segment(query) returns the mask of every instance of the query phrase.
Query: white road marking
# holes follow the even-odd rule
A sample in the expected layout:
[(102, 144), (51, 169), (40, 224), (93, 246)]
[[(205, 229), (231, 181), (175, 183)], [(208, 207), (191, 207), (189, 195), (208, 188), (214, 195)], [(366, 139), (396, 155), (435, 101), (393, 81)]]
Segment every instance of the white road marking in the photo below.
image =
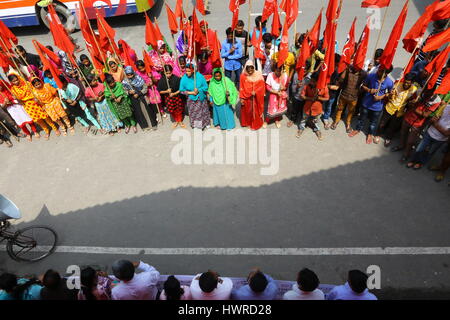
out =
[[(62, 253), (106, 254), (135, 255), (213, 255), (224, 256), (245, 255), (254, 256), (252, 255), (263, 256), (335, 256), (358, 255), (450, 255), (450, 247), (357, 247), (335, 248), (134, 248), (112, 247), (96, 247), (74, 246), (58, 246), (55, 252)], [(38, 247), (36, 251), (45, 251), (49, 249), (44, 247)], [(0, 251), (6, 251), (6, 246), (0, 246)]]

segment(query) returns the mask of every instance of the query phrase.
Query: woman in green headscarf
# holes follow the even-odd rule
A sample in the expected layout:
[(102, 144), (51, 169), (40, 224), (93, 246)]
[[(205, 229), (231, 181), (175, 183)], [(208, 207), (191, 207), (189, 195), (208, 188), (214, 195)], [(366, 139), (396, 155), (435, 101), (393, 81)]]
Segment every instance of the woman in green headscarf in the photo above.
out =
[(215, 127), (219, 126), (223, 130), (230, 130), (235, 128), (235, 121), (232, 106), (237, 103), (238, 93), (234, 83), (230, 79), (223, 75), (221, 68), (217, 68), (213, 70), (213, 78), (211, 79), (208, 91), (210, 98), (213, 104), (213, 122)]

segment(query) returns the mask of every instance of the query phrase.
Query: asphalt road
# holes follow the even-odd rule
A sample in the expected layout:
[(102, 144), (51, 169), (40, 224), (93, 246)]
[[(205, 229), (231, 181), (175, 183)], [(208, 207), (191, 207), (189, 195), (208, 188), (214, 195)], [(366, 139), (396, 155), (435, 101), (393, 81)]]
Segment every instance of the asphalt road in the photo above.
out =
[[(40, 274), (50, 267), (63, 271), (70, 264), (94, 264), (106, 269), (116, 258), (142, 259), (155, 266), (164, 274), (194, 274), (211, 268), (230, 276), (246, 276), (250, 268), (257, 266), (278, 279), (294, 279), (298, 270), (305, 266), (317, 271), (322, 283), (337, 284), (345, 280), (347, 270), (357, 268), (364, 270), (370, 265), (380, 265), (382, 278), (380, 296), (389, 298), (408, 297), (450, 297), (449, 254), (443, 254), (394, 254), (354, 255), (348, 248), (383, 248), (387, 247), (412, 248), (449, 247), (449, 187), (435, 183), (431, 172), (407, 170), (397, 162), (399, 155), (391, 153), (382, 146), (366, 145), (362, 135), (349, 140), (342, 125), (335, 131), (324, 131), (325, 140), (321, 142), (308, 130), (300, 140), (295, 138), (295, 129), (284, 126), (279, 133), (279, 171), (276, 175), (264, 176), (260, 174), (261, 165), (175, 165), (170, 156), (176, 143), (170, 139), (172, 130), (167, 122), (157, 132), (122, 135), (113, 137), (85, 136), (79, 131), (76, 135), (29, 143), (24, 140), (10, 150), (1, 146), (2, 173), (0, 192), (14, 201), (24, 214), (17, 227), (38, 224), (51, 225), (60, 235), (60, 244), (66, 251), (54, 254), (41, 262), (30, 264), (13, 262), (4, 252), (0, 252), (0, 268), (22, 274)], [(279, 248), (282, 255), (199, 255), (185, 254), (167, 255), (152, 251), (148, 254), (135, 252), (128, 248), (254, 248)], [(144, 21), (141, 15), (109, 19), (119, 35), (138, 51), (143, 45)], [(358, 7), (359, 1), (345, 0), (337, 36), (341, 48), (354, 16), (358, 16), (357, 35), (363, 29), (366, 11)], [(212, 0), (210, 8), (212, 13), (207, 18), (211, 26), (223, 34), (231, 19), (225, 2)], [(312, 25), (320, 8), (326, 1), (301, 1), (298, 29), (303, 31)], [(15, 31), (24, 46), (30, 48), (32, 38), (46, 44), (52, 41), (44, 28), (24, 28)], [(404, 2), (395, 0), (392, 5), (380, 43), (384, 45)], [(429, 1), (412, 1), (405, 30), (411, 26)], [(321, 255), (288, 255), (286, 248), (316, 248)], [(400, 47), (394, 65), (402, 68), (409, 55)], [(92, 247), (111, 249), (111, 253), (94, 254)], [(342, 254), (327, 254), (325, 248), (342, 248)], [(160, 18), (161, 29), (167, 31), (163, 9)], [(254, 12), (261, 12), (262, 1), (254, 1)], [(377, 31), (374, 31), (369, 52), (373, 51)], [(244, 5), (241, 11), (245, 22), (247, 9)]]

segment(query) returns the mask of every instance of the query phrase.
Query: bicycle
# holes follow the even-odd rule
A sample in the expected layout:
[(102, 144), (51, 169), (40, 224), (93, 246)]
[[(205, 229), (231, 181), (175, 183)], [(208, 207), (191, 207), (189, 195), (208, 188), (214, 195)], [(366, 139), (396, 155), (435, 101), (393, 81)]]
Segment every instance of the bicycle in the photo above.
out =
[(52, 229), (48, 227), (39, 225), (26, 227), (26, 228), (15, 230), (11, 224), (10, 219), (18, 219), (21, 217), (21, 213), (15, 204), (4, 196), (0, 195), (0, 243), (6, 241), (6, 251), (11, 258), (17, 261), (35, 262), (43, 259), (51, 254), (55, 251), (58, 238), (57, 233)]

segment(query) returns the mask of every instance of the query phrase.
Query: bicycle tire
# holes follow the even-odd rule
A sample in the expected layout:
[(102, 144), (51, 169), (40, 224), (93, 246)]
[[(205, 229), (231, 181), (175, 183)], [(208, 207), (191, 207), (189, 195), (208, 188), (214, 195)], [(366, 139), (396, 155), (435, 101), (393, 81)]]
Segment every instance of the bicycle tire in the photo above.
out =
[[(43, 259), (47, 257), (55, 251), (58, 240), (58, 236), (56, 232), (52, 229), (46, 226), (37, 225), (35, 226), (30, 226), (19, 230), (15, 233), (14, 238), (8, 241), (7, 246), (7, 251), (10, 257), (16, 261), (20, 261), (35, 262)], [(33, 229), (42, 229), (48, 231), (54, 238), (51, 244), (46, 246), (50, 248), (43, 251), (43, 254), (38, 256), (34, 258), (28, 258), (18, 255), (13, 248), (18, 247), (23, 247), (17, 243), (24, 243), (29, 242), (29, 249), (27, 252), (31, 251), (39, 245), (35, 239), (29, 240), (32, 239), (28, 236), (24, 235), (24, 233)], [(39, 251), (33, 251), (35, 253)]]

